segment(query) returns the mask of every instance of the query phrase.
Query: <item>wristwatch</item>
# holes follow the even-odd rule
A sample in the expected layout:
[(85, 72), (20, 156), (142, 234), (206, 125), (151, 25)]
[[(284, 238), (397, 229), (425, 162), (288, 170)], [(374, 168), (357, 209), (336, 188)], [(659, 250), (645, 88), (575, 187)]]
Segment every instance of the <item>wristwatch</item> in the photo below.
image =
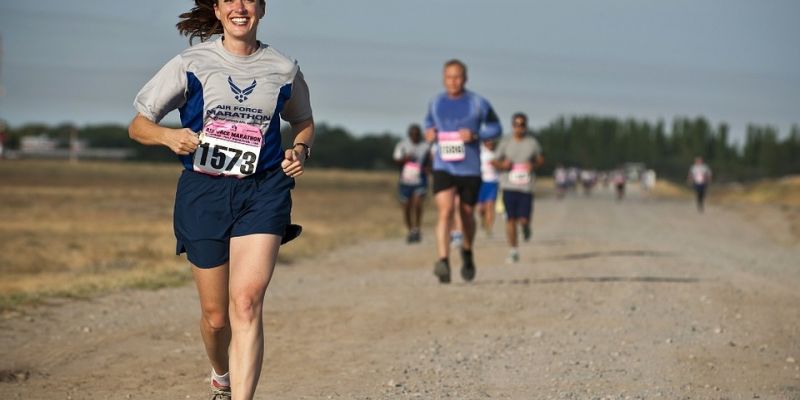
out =
[(291, 148), (293, 149), (297, 147), (298, 146), (302, 146), (304, 150), (303, 151), (306, 160), (310, 159), (311, 153), (311, 147), (308, 145), (304, 143), (300, 142), (294, 144)]

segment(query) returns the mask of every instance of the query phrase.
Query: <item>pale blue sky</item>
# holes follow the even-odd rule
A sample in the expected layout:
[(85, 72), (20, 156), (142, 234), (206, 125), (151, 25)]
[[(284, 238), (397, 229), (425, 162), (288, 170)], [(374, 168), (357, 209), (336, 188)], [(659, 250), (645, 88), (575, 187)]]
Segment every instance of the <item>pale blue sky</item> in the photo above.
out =
[[(506, 125), (513, 112), (528, 112), (535, 127), (543, 125), (560, 115), (587, 113), (670, 121), (674, 116), (706, 116), (713, 122), (728, 121), (737, 137), (742, 133), (747, 122), (775, 124), (785, 135), (792, 123), (800, 123), (800, 24), (800, 2), (793, 0), (653, 0), (414, 0), (396, 1), (360, 0), (268, 0), (268, 16), (261, 22), (260, 38), (299, 60), (311, 88), (316, 120), (342, 125), (357, 133), (389, 131), (401, 134), (409, 123), (422, 121), (429, 98), (441, 90), (440, 75), (442, 61), (455, 57), (463, 59), (470, 68), (469, 88), (489, 98)], [(2, 38), (0, 117), (15, 126), (28, 122), (125, 123), (133, 116), (132, 100), (139, 88), (169, 59), (189, 44), (174, 28), (178, 14), (189, 9), (194, 2), (186, 0), (142, 0), (125, 2), (41, 0), (0, 3), (0, 34)]]

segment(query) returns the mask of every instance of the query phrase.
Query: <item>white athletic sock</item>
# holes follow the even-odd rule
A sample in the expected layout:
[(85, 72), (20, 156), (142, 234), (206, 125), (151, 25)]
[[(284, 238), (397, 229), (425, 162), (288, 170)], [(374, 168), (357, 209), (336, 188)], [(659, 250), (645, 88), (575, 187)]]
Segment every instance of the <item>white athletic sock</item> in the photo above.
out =
[(218, 384), (222, 386), (230, 386), (230, 381), (229, 372), (226, 373), (222, 375), (218, 375), (214, 369), (212, 367), (212, 380), (216, 382)]

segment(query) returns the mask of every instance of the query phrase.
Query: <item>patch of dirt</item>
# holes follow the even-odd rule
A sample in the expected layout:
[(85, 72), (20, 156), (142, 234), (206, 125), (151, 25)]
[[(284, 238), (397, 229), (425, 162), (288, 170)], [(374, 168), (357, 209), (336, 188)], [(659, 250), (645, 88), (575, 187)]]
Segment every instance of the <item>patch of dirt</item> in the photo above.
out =
[[(425, 230), (422, 244), (407, 246), (402, 239), (367, 242), (278, 268), (265, 300), (266, 356), (257, 398), (304, 399), (798, 399), (800, 383), (800, 267), (800, 249), (775, 230), (782, 210), (711, 206), (698, 215), (690, 199), (658, 201), (632, 191), (623, 202), (614, 201), (611, 193), (600, 191), (591, 197), (537, 200), (533, 241), (521, 245), (521, 262), (505, 264), (506, 247), (499, 218), (493, 239), (479, 235), (475, 251), (478, 273), (475, 283), (463, 283), (458, 276), (459, 255), (451, 257), (456, 277), (451, 285), (439, 285), (431, 272), (435, 255), (431, 229)], [(0, 321), (0, 371), (4, 371), (0, 389), (9, 399), (206, 399), (209, 369), (197, 327), (199, 309), (193, 285), (151, 292), (133, 290), (83, 301), (71, 301), (30, 309)], [(294, 246), (313, 246), (312, 242), (300, 240)], [(141, 384), (145, 372), (150, 383)]]

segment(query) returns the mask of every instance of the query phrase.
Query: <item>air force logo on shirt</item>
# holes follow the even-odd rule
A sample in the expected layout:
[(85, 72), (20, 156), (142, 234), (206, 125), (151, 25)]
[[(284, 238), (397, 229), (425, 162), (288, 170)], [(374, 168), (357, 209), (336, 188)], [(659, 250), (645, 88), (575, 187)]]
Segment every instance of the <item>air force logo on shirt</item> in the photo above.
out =
[(241, 103), (248, 99), (247, 95), (248, 96), (253, 93), (257, 83), (255, 79), (253, 80), (252, 84), (244, 89), (240, 89), (234, 82), (230, 76), (228, 78), (228, 82), (232, 92), (233, 92), (235, 99)]

